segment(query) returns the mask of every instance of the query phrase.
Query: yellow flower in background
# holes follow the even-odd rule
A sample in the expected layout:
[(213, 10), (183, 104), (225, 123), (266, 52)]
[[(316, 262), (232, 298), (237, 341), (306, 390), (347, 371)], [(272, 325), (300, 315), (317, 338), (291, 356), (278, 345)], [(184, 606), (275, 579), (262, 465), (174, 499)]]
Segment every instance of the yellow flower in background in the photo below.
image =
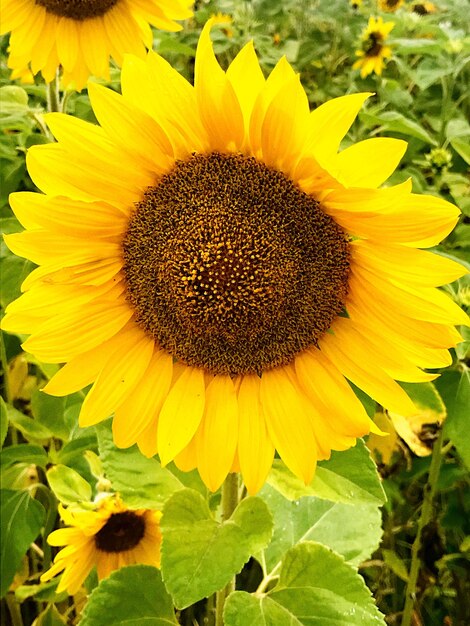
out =
[(111, 56), (117, 64), (121, 66), (124, 53), (131, 53), (144, 58), (147, 48), (151, 48), (153, 39), (150, 23), (161, 30), (176, 31), (182, 29), (176, 20), (182, 20), (191, 16), (192, 0), (98, 0), (0, 0), (1, 34), (11, 32), (8, 65), (17, 75), (26, 72), (29, 65), (34, 75), (40, 71), (47, 82), (52, 81), (59, 66), (63, 67), (63, 81), (65, 87), (72, 86), (78, 90), (83, 89), (90, 74), (109, 80), (109, 61)]
[(350, 5), (355, 11), (363, 5), (363, 0), (350, 0)]
[(373, 72), (380, 76), (384, 65), (384, 60), (390, 57), (392, 53), (391, 48), (385, 44), (388, 35), (394, 26), (393, 22), (384, 22), (381, 17), (375, 18), (370, 16), (368, 24), (362, 35), (362, 45), (360, 50), (356, 51), (356, 56), (361, 57), (353, 64), (353, 69), (360, 69), (362, 79)]
[(161, 512), (144, 509), (135, 510), (127, 508), (118, 496), (108, 496), (100, 502), (95, 510), (58, 506), (61, 518), (67, 527), (52, 532), (48, 538), (48, 543), (53, 546), (65, 546), (58, 553), (51, 568), (40, 577), (42, 582), (48, 581), (59, 573), (64, 572), (57, 588), (57, 593), (67, 590), (70, 595), (76, 594), (95, 565), (99, 580), (106, 578), (113, 571), (125, 566), (135, 564), (145, 564), (159, 567), (161, 537), (159, 524)]
[(404, 0), (379, 0), (379, 7), (382, 11), (387, 12), (394, 12), (404, 4)]
[(230, 15), (219, 12), (219, 13), (211, 16), (212, 23), (215, 25), (226, 26), (222, 29), (226, 36), (230, 38), (233, 37), (233, 30), (231, 27), (233, 20)]
[(438, 12), (438, 10), (435, 4), (431, 2), (419, 2), (412, 5), (411, 10), (419, 15), (426, 15)]
[(328, 458), (332, 450), (345, 450), (374, 426), (346, 380), (350, 380), (387, 409), (408, 416), (416, 409), (396, 380), (419, 382), (435, 378), (422, 370), (450, 365), (449, 349), (461, 339), (453, 324), (466, 324), (469, 318), (437, 287), (466, 273), (460, 263), (417, 249), (434, 246), (449, 233), (458, 220), (459, 209), (438, 197), (412, 194), (410, 181), (380, 190), (405, 153), (405, 141), (373, 137), (338, 152), (341, 142), (369, 94), (361, 93), (337, 98), (311, 111), (299, 77), (283, 57), (266, 80), (251, 43), (245, 45), (224, 73), (213, 54), (209, 22), (202, 31), (197, 50), (194, 88), (155, 52), (143, 59), (127, 56), (122, 69), (122, 95), (92, 83), (88, 90), (100, 127), (63, 114), (49, 114), (46, 120), (59, 143), (31, 147), (27, 157), (30, 175), (43, 194), (24, 192), (11, 194), (11, 205), (26, 231), (4, 237), (12, 251), (39, 264), (23, 283), (24, 294), (9, 306), (1, 325), (8, 331), (32, 334), (22, 346), (43, 362), (67, 363), (43, 389), (54, 395), (66, 395), (94, 383), (81, 408), (80, 426), (94, 425), (112, 414), (115, 443), (123, 448), (136, 442), (145, 455), (159, 454), (162, 465), (173, 461), (184, 471), (197, 468), (207, 487), (216, 491), (230, 471), (241, 471), (250, 494), (260, 489), (271, 467), (275, 450), (294, 474), (310, 483), (318, 460)]

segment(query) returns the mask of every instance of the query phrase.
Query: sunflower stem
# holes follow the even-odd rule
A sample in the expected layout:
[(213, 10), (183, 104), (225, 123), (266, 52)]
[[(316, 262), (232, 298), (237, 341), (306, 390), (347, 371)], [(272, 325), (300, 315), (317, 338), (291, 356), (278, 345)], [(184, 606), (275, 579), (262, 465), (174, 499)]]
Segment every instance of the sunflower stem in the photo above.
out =
[(60, 94), (59, 87), (59, 70), (57, 70), (56, 74), (53, 80), (46, 85), (47, 91), (47, 108), (48, 112), (60, 112), (61, 110)]
[(401, 626), (410, 626), (415, 602), (418, 577), (421, 565), (421, 560), (419, 555), (423, 530), (432, 518), (433, 510), (433, 501), (443, 457), (443, 441), (444, 435), (442, 427), (438, 438), (434, 443), (428, 478), (424, 491), (423, 503), (420, 516), (418, 522), (417, 533), (411, 549), (411, 560), (409, 576), (405, 594), (405, 604), (403, 612)]
[[(229, 473), (222, 486), (221, 514), (222, 521), (228, 520), (231, 516), (238, 504), (239, 498), (239, 482), (237, 473)], [(223, 612), (226, 599), (235, 589), (235, 576), (227, 585), (225, 588), (217, 592), (216, 597), (215, 626), (223, 626)]]

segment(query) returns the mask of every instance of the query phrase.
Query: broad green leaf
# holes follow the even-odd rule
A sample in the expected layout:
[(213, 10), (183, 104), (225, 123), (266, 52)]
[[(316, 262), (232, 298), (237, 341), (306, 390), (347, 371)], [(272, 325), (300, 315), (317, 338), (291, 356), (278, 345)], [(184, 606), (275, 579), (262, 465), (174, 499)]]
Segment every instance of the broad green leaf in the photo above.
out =
[(447, 408), (447, 418), (445, 424), (445, 432), (449, 436), (462, 459), (468, 468), (470, 468), (470, 439), (469, 435), (470, 421), (470, 369), (461, 363), (462, 371), (449, 371), (443, 372), (439, 379), (436, 380), (435, 384)]
[(160, 626), (177, 625), (172, 602), (163, 584), (159, 570), (151, 566), (139, 565), (134, 565), (122, 568), (114, 572), (94, 589), (83, 611), (80, 626), (102, 626), (109, 623), (115, 626)]
[(462, 139), (455, 137), (450, 142), (452, 146), (460, 156), (464, 159), (466, 163), (470, 165), (470, 141)]
[(356, 504), (363, 503), (384, 504), (385, 496), (377, 470), (363, 441), (359, 439), (355, 447), (343, 452), (333, 452), (330, 460), (319, 462), (313, 481), (307, 486), (290, 472), (280, 460), (275, 460), (267, 482), (288, 499), (295, 500), (303, 496), (314, 496), (331, 501)]
[(388, 111), (374, 115), (367, 113), (361, 113), (360, 117), (368, 126), (376, 124), (381, 125), (381, 131), (391, 131), (419, 139), (424, 142), (433, 145), (437, 143), (429, 134), (425, 129), (416, 122), (395, 111)]
[(173, 598), (175, 605), (181, 609), (223, 588), (242, 568), (252, 555), (266, 547), (272, 535), (272, 517), (266, 505), (259, 497), (248, 497), (240, 503), (229, 520), (221, 523), (214, 519), (205, 500), (199, 493), (189, 489), (176, 492), (166, 503), (161, 523), (163, 539), (162, 548), (162, 573), (167, 588)]
[(161, 466), (155, 458), (147, 458), (138, 450), (137, 446), (125, 449), (117, 448), (114, 444), (110, 427), (110, 420), (96, 427), (99, 450), (105, 474), (112, 484), (114, 489), (120, 493), (128, 506), (144, 507), (161, 509), (166, 501), (174, 492), (183, 488), (182, 483), (169, 471)]
[(1, 538), (2, 536), (0, 567), (0, 596), (3, 597), (7, 591), (21, 562), (22, 558), (31, 544), (39, 534), (45, 518), (45, 512), (43, 506), (29, 495), (29, 491), (0, 490), (1, 502)]
[(382, 552), (383, 559), (386, 565), (400, 578), (404, 581), (407, 582), (409, 578), (408, 572), (406, 566), (404, 562), (393, 550), (383, 549)]
[(8, 422), (7, 407), (5, 401), (0, 396), (0, 447), (2, 447), (6, 437), (8, 430)]
[(409, 39), (403, 38), (396, 38), (390, 41), (396, 46), (395, 50), (397, 55), (403, 56), (413, 54), (420, 54), (437, 55), (442, 54), (442, 48), (439, 42), (430, 39), (420, 38)]
[(34, 598), (38, 601), (62, 601), (67, 599), (68, 594), (65, 590), (59, 594), (56, 594), (57, 587), (60, 581), (60, 577), (56, 577), (47, 582), (36, 584), (31, 584), (21, 585), (15, 589), (15, 598), (21, 603), (30, 598)]
[(36, 420), (30, 417), (25, 415), (10, 405), (6, 405), (6, 409), (9, 420), (13, 426), (23, 434), (26, 439), (38, 443), (46, 441), (52, 437), (51, 431)]
[(43, 468), (45, 468), (48, 462), (48, 457), (46, 452), (42, 446), (31, 444), (18, 444), (5, 448), (2, 452), (0, 462), (2, 469), (18, 463), (25, 463), (38, 465)]
[(0, 88), (0, 101), (2, 114), (6, 114), (12, 111), (24, 110), (28, 110), (28, 94), (23, 88), (13, 85), (6, 85), (1, 87)]
[[(27, 260), (11, 255), (0, 260), (0, 274), (2, 278), (0, 289), (0, 305), (4, 308), (11, 302), (21, 295), (21, 291), (20, 287), (22, 283), (36, 265)], [(19, 178), (23, 178), (23, 172), (21, 172)]]
[(61, 615), (55, 606), (51, 604), (42, 612), (38, 616), (33, 622), (32, 626), (66, 626), (67, 622)]
[(245, 592), (235, 592), (230, 595), (226, 603), (224, 612), (225, 626), (314, 626), (384, 626), (384, 622), (361, 576), (351, 567), (344, 562), (343, 558), (319, 543), (307, 542), (293, 547), (287, 554), (282, 565), (278, 585), (266, 595), (253, 596)]
[(74, 504), (78, 502), (86, 502), (90, 501), (92, 494), (92, 489), (89, 483), (77, 472), (73, 469), (64, 465), (56, 465), (48, 470), (46, 474), (50, 487), (59, 500), (65, 504)]
[(64, 440), (68, 440), (70, 434), (70, 430), (65, 421), (64, 414), (66, 398), (62, 397), (55, 397), (47, 394), (40, 390), (36, 390), (32, 395), (31, 402), (33, 416), (42, 424), (47, 428), (57, 437)]
[(446, 60), (446, 65), (439, 67), (435, 60), (428, 58), (421, 62), (416, 71), (412, 75), (413, 80), (423, 92), (433, 84), (437, 82), (442, 78), (443, 78), (455, 72), (455, 64), (448, 60)]
[(379, 544), (382, 533), (381, 526), (381, 515), (377, 504), (369, 504), (359, 503), (355, 505), (332, 502), (313, 497), (304, 497), (294, 501), (289, 501), (267, 484), (259, 494), (267, 504), (274, 518), (274, 530), (272, 540), (264, 553), (267, 569), (272, 570), (282, 558), (285, 552), (294, 545), (306, 541), (315, 541), (326, 545), (345, 557), (350, 564), (357, 565), (370, 556)]

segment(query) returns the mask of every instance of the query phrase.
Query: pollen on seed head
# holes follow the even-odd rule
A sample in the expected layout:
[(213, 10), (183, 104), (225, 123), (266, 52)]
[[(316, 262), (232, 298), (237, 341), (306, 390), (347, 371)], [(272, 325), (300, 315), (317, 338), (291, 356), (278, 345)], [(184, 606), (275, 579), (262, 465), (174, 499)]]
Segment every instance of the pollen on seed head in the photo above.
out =
[(128, 301), (134, 310), (137, 323), (175, 358), (217, 374), (256, 373), (291, 361), (295, 354), (316, 342), (343, 308), (346, 296), (349, 270), (349, 247), (347, 238), (339, 226), (323, 212), (317, 202), (299, 189), (283, 173), (269, 168), (255, 159), (237, 154), (225, 155), (215, 152), (208, 155), (194, 155), (186, 161), (180, 162), (154, 186), (148, 189), (130, 221), (123, 243), (124, 268)]
[(35, 0), (36, 4), (44, 7), (46, 11), (60, 17), (64, 17), (80, 21), (101, 16), (105, 14), (117, 4), (118, 0)]

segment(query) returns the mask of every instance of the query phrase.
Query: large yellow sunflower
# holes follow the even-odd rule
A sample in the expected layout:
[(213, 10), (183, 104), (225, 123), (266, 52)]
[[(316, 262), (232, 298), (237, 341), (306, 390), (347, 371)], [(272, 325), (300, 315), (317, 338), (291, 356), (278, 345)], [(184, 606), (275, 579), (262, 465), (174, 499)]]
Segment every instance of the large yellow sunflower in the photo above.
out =
[(8, 66), (14, 70), (15, 75), (22, 75), (30, 64), (33, 74), (41, 72), (47, 82), (52, 81), (59, 65), (63, 66), (64, 73), (63, 80), (65, 86), (73, 85), (78, 91), (84, 86), (90, 75), (109, 79), (109, 56), (121, 65), (124, 53), (131, 53), (144, 58), (147, 48), (152, 48), (152, 32), (149, 24), (168, 31), (178, 31), (182, 26), (175, 21), (191, 17), (193, 0), (0, 0), (1, 34), (11, 31)]
[(421, 368), (440, 368), (452, 362), (447, 350), (461, 339), (453, 324), (466, 323), (468, 318), (446, 294), (434, 288), (466, 273), (460, 263), (415, 248), (435, 245), (456, 225), (459, 209), (438, 197), (412, 194), (411, 181), (379, 190), (407, 149), (404, 141), (386, 138), (364, 140), (338, 153), (340, 143), (369, 93), (338, 97), (311, 112), (298, 76), (283, 58), (265, 80), (251, 42), (245, 46), (224, 73), (214, 55), (207, 24), (197, 48), (194, 88), (158, 55), (150, 52), (145, 61), (129, 55), (122, 68), (122, 95), (91, 83), (88, 89), (100, 127), (59, 113), (46, 118), (59, 143), (30, 148), (27, 159), (31, 177), (44, 194), (24, 192), (11, 195), (11, 206), (27, 231), (5, 237), (12, 251), (39, 264), (22, 285), (25, 293), (8, 307), (3, 329), (32, 334), (23, 347), (44, 362), (67, 363), (44, 388), (50, 394), (66, 395), (93, 383), (81, 409), (80, 424), (88, 427), (114, 413), (113, 430), (118, 447), (137, 443), (145, 455), (159, 454), (163, 465), (173, 460), (183, 471), (196, 468), (209, 488), (215, 491), (230, 471), (240, 470), (251, 494), (262, 486), (276, 450), (292, 472), (309, 483), (318, 460), (351, 446), (373, 426), (346, 378), (390, 410), (406, 415), (416, 409), (396, 381), (426, 381), (435, 378)]
[(392, 53), (391, 47), (385, 44), (388, 35), (394, 26), (394, 22), (384, 22), (381, 17), (376, 18), (370, 17), (367, 25), (362, 34), (362, 42), (361, 49), (356, 51), (356, 55), (360, 58), (353, 64), (353, 69), (361, 69), (360, 75), (362, 79), (373, 72), (380, 76), (385, 65), (384, 60), (391, 57)]
[(162, 512), (145, 509), (133, 510), (126, 507), (118, 496), (106, 496), (94, 510), (59, 506), (60, 517), (68, 527), (53, 531), (48, 538), (48, 543), (53, 546), (65, 546), (58, 553), (51, 568), (41, 576), (41, 581), (47, 581), (63, 571), (57, 590), (58, 594), (66, 589), (71, 596), (77, 592), (92, 569), (96, 566), (99, 580), (106, 578), (113, 571), (124, 566), (140, 563), (159, 567), (161, 536), (159, 523)]

